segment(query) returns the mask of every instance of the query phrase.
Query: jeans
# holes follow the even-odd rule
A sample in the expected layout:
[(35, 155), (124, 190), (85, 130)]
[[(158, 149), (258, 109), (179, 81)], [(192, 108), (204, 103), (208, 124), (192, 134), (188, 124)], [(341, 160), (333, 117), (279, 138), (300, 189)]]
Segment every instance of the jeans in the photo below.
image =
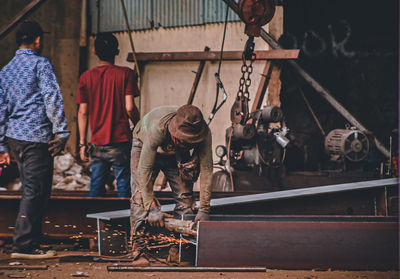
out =
[(106, 191), (105, 188), (105, 184), (111, 167), (112, 167), (117, 184), (118, 197), (131, 197), (130, 186), (130, 153), (131, 143), (126, 142), (107, 145), (94, 145), (90, 153), (91, 169), (91, 183), (89, 197), (95, 197), (104, 196)]
[(50, 197), (53, 174), (53, 159), (49, 152), (47, 143), (36, 143), (16, 140), (9, 138), (7, 140), (12, 155), (16, 160), (18, 167), (23, 191), (13, 236), (13, 252), (29, 252), (39, 248), (42, 229), (42, 222), (46, 206)]

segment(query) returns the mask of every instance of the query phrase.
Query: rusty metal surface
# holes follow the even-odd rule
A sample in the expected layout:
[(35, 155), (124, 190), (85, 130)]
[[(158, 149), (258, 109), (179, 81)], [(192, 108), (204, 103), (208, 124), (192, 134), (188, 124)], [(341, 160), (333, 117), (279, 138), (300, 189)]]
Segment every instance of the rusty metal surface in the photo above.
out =
[(197, 259), (197, 266), (229, 267), (242, 266), (255, 266), (271, 268), (292, 269), (332, 268), (337, 269), (398, 269), (398, 222), (337, 222), (283, 221), (223, 221), (217, 222), (209, 221), (199, 223)]

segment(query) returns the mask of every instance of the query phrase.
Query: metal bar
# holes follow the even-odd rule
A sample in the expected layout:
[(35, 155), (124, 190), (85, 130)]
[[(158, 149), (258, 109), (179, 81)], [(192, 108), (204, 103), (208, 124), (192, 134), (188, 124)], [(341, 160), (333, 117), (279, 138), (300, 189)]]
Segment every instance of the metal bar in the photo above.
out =
[[(148, 53), (144, 52), (140, 52), (136, 53), (136, 57), (138, 61), (148, 62), (151, 61), (199, 61), (203, 60), (212, 61), (219, 61), (220, 57), (220, 51), (213, 51), (207, 52), (203, 51), (197, 52), (150, 52)], [(256, 60), (281, 59), (297, 59), (299, 53), (299, 49), (289, 50), (285, 50), (280, 50), (255, 51), (256, 56)], [(223, 51), (223, 60), (242, 60), (242, 51)], [(133, 62), (132, 53), (129, 53), (127, 60), (129, 62)]]
[[(197, 71), (196, 74), (196, 76), (191, 90), (189, 98), (187, 104), (192, 104), (201, 76), (205, 65), (206, 60), (201, 60)], [(206, 46), (204, 49), (205, 52), (209, 52), (210, 50), (210, 48)]]
[[(218, 207), (238, 204), (242, 204), (283, 199), (309, 196), (357, 190), (388, 186), (394, 186), (399, 184), (398, 178), (391, 178), (389, 179), (384, 179), (368, 181), (322, 186), (297, 189), (256, 194), (228, 197), (216, 199), (212, 199), (210, 202), (211, 207)], [(98, 218), (102, 220), (109, 220), (121, 218), (125, 218), (130, 216), (130, 210), (128, 209), (123, 210), (104, 212), (90, 214), (86, 215), (89, 218)], [(161, 210), (165, 212), (170, 212), (174, 210), (176, 204), (167, 204), (161, 206)], [(198, 200), (195, 205), (199, 206)]]
[(120, 0), (124, 15), (126, 26), (128, 33), (130, 44), (132, 51), (132, 55), (138, 77), (139, 80), (140, 78), (140, 71), (137, 60), (132, 36), (131, 31), (129, 24), (129, 22), (125, 5), (124, 0)]
[(266, 268), (246, 267), (228, 267), (230, 268), (224, 267), (178, 267), (174, 266), (164, 267), (155, 267), (151, 266), (147, 267), (138, 267), (130, 265), (115, 265), (111, 266), (107, 266), (107, 271), (110, 272), (266, 272)]
[(266, 90), (268, 86), (272, 71), (273, 65), (271, 65), (271, 61), (267, 60), (265, 64), (261, 79), (259, 85), (252, 107), (251, 112), (255, 112), (256, 110), (260, 108), (265, 95)]
[(0, 270), (46, 270), (48, 269), (48, 265), (27, 265), (23, 264), (25, 265), (17, 265), (13, 266), (7, 265), (0, 265)]
[(308, 100), (304, 94), (303, 90), (300, 88), (299, 87), (299, 91), (305, 103), (313, 118), (321, 132), (322, 136), (326, 137), (326, 134), (323, 128), (311, 106)]
[[(210, 203), (211, 207), (217, 207), (236, 204), (241, 204), (257, 202), (291, 198), (325, 194), (332, 193), (336, 193), (346, 191), (350, 191), (362, 189), (367, 189), (379, 187), (390, 186), (396, 186), (400, 184), (398, 178), (391, 178), (389, 179), (384, 179), (358, 182), (314, 187), (280, 191), (242, 196), (230, 197), (216, 199), (212, 199)], [(161, 206), (161, 210), (166, 212), (173, 211), (175, 205), (170, 204)], [(196, 202), (197, 206), (199, 206), (199, 202)]]
[(0, 30), (0, 40), (4, 38), (7, 34), (11, 32), (13, 28), (17, 25), (23, 20), (44, 2), (44, 0), (33, 0), (27, 5), (11, 20), (9, 24)]
[(249, 266), (285, 269), (310, 269), (315, 268), (356, 269), (398, 269), (398, 229), (397, 222), (283, 222), (256, 221), (218, 222), (206, 221), (199, 223), (199, 233), (197, 243), (198, 250), (196, 266), (230, 267), (237, 266)]
[(98, 253), (100, 257), (101, 255), (101, 232), (100, 219), (97, 218), (97, 229), (98, 245)]
[[(291, 222), (301, 221), (302, 222), (375, 222), (398, 222), (398, 216), (392, 216), (352, 215), (236, 215), (214, 214), (209, 214), (209, 221), (258, 221)], [(183, 219), (192, 221), (195, 219), (195, 215), (184, 215)]]
[[(292, 67), (306, 82), (313, 87), (315, 91), (329, 103), (347, 120), (353, 125), (359, 129), (364, 132), (368, 131), (366, 127), (361, 124), (354, 116), (335, 99), (327, 89), (322, 86), (310, 75), (293, 60), (289, 60), (288, 62)], [(260, 37), (271, 46), (274, 50), (282, 50), (282, 47), (261, 27)], [(390, 158), (390, 153), (380, 141), (374, 136), (375, 143), (378, 149), (385, 157)], [(235, 13), (239, 15), (239, 11), (238, 4), (236, 4), (234, 0), (223, 0)]]

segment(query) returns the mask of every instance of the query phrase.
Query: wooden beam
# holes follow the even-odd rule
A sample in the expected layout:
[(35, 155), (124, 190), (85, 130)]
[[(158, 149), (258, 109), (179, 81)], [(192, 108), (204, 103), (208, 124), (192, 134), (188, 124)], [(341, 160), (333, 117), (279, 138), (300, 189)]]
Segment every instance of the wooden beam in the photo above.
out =
[(266, 61), (264, 68), (259, 85), (253, 104), (251, 111), (252, 112), (254, 112), (260, 108), (265, 95), (266, 90), (268, 86), (272, 70), (271, 63), (271, 61)]
[[(206, 62), (206, 60), (201, 60), (197, 71), (196, 74), (196, 76), (191, 90), (187, 104), (192, 104), (201, 76)], [(210, 48), (206, 46), (204, 50), (205, 52), (209, 52)]]
[(281, 71), (281, 66), (279, 63), (274, 66), (272, 70), (269, 86), (268, 89), (268, 96), (266, 104), (268, 106), (274, 106), (281, 107), (280, 97), (281, 85), (282, 84), (280, 79)]
[[(204, 60), (211, 61), (218, 61), (220, 58), (220, 51), (199, 51), (197, 52), (142, 52), (136, 53), (136, 57), (138, 61), (144, 62), (177, 61), (200, 61)], [(299, 50), (297, 49), (285, 50), (282, 49), (278, 50), (255, 51), (256, 56), (256, 60), (283, 59), (297, 59), (299, 54)], [(242, 51), (224, 51), (223, 56), (223, 60), (242, 60)], [(134, 62), (132, 53), (129, 53), (127, 59), (128, 62)]]
[(9, 32), (11, 32), (14, 27), (23, 20), (31, 13), (41, 4), (45, 1), (43, 0), (34, 0), (31, 2), (26, 6), (11, 20), (9, 24), (0, 30), (0, 40), (4, 38)]

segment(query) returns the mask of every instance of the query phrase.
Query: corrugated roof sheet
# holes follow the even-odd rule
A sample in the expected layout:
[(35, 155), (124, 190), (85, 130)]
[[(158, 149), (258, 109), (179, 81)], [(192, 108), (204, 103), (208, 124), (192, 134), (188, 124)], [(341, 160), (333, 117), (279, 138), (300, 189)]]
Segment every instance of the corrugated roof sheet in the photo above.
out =
[[(199, 25), (208, 23), (225, 22), (226, 4), (221, 0), (124, 0), (127, 11), (131, 30), (142, 30), (162, 26), (167, 28), (172, 27)], [(103, 32), (111, 32), (126, 31), (126, 26), (122, 8), (119, 0), (89, 0), (89, 8), (91, 19), (91, 27), (92, 33)], [(229, 10), (228, 21), (238, 21), (239, 17), (233, 13), (234, 12)]]

